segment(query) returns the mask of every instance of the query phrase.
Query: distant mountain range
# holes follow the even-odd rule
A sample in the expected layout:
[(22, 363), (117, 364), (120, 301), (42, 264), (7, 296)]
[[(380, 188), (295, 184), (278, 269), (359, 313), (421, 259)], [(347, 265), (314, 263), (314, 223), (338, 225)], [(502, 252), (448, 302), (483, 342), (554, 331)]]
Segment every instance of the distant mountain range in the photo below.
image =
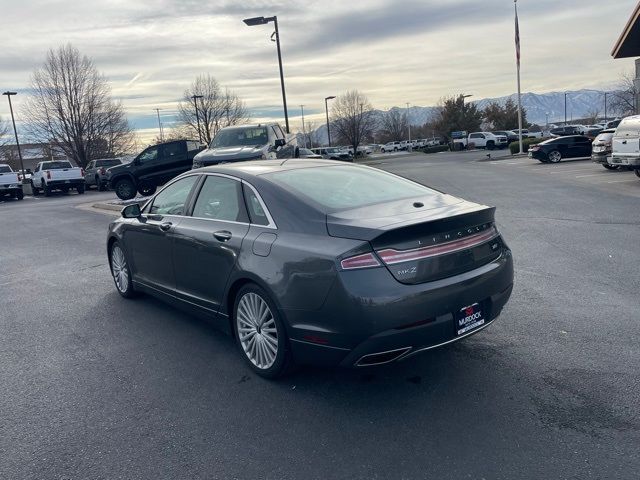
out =
[[(545, 125), (547, 121), (547, 113), (549, 123), (564, 122), (564, 104), (565, 92), (554, 92), (539, 94), (527, 92), (522, 94), (522, 104), (526, 112), (528, 122), (541, 125)], [(567, 120), (584, 118), (595, 111), (600, 111), (600, 116), (604, 116), (604, 92), (587, 89), (581, 90), (567, 91)], [(437, 107), (431, 106), (413, 106), (409, 108), (411, 125), (420, 126), (433, 119), (437, 111)], [(517, 103), (517, 93), (503, 97), (482, 99), (473, 102), (482, 110), (491, 102), (496, 102), (503, 104), (510, 98)], [(320, 141), (327, 142), (326, 126), (322, 125), (316, 130)], [(406, 108), (394, 107), (390, 110), (399, 110), (404, 112)], [(377, 109), (376, 113), (381, 115), (386, 112)], [(610, 110), (608, 116), (613, 117)]]

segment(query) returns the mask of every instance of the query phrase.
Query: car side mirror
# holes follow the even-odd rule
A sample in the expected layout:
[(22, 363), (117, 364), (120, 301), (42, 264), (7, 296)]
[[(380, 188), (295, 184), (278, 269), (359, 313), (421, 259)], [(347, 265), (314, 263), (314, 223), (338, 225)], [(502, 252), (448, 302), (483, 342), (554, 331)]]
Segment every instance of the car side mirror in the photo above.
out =
[(286, 140), (284, 139), (279, 138), (275, 140), (275, 146), (276, 148), (283, 147), (286, 145)]
[(141, 215), (141, 211), (140, 207), (138, 203), (134, 203), (134, 204), (126, 206), (121, 212), (122, 217), (127, 219), (134, 218), (139, 218)]

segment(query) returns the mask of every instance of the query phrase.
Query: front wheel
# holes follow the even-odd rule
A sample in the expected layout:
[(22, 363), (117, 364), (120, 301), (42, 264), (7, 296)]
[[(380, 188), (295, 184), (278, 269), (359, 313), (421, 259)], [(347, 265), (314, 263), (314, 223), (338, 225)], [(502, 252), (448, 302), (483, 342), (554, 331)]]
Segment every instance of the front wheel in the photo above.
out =
[(553, 150), (548, 154), (548, 158), (551, 163), (557, 163), (561, 161), (562, 157), (561, 153), (557, 150)]
[(128, 200), (134, 198), (136, 191), (135, 186), (131, 180), (127, 178), (119, 179), (114, 186), (115, 194), (122, 200)]
[(130, 268), (123, 250), (121, 246), (118, 242), (114, 242), (111, 248), (110, 255), (111, 270), (118, 293), (125, 298), (132, 298), (135, 294), (133, 287)]
[(40, 193), (38, 188), (34, 185), (33, 181), (31, 181), (32, 195), (34, 196), (38, 196), (39, 194)]
[(253, 371), (264, 378), (276, 378), (286, 374), (292, 364), (286, 332), (284, 325), (274, 304), (264, 290), (256, 285), (250, 284), (243, 287), (238, 293), (235, 300), (233, 314), (234, 333), (243, 357)]
[(488, 143), (487, 141), (486, 148), (489, 150), (494, 150), (495, 146), (494, 142), (490, 141)]
[(620, 167), (616, 166), (607, 164), (603, 164), (603, 167), (608, 170), (616, 170)]

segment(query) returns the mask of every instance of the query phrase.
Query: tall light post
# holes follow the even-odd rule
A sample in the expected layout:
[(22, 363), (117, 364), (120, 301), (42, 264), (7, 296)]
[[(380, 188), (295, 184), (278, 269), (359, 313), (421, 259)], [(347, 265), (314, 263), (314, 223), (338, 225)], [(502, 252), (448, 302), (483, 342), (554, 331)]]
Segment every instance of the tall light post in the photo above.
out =
[(159, 112), (161, 110), (158, 108), (156, 108), (158, 124), (160, 136), (161, 143), (162, 142), (164, 141), (163, 134), (162, 124), (161, 124)]
[(566, 127), (567, 123), (567, 98), (568, 92), (564, 92), (564, 124)]
[(197, 102), (198, 99), (202, 99), (204, 97), (201, 95), (196, 95), (194, 94), (191, 98), (193, 99), (194, 103), (197, 122), (197, 128), (199, 137), (199, 141), (202, 145), (202, 136), (200, 122), (199, 116), (199, 112)]
[(330, 148), (331, 146), (331, 142), (330, 127), (328, 111), (328, 100), (331, 100), (337, 98), (334, 96), (329, 96), (325, 98), (325, 102), (326, 120), (328, 139), (328, 144)]
[(301, 109), (302, 123), (303, 136), (303, 140), (304, 148), (307, 148), (306, 135), (304, 117), (304, 105), (302, 104), (300, 105)]
[(21, 150), (18, 138), (17, 132), (14, 115), (12, 107), (11, 96), (17, 95), (17, 92), (7, 91), (2, 94), (7, 96), (9, 104), (12, 121), (18, 154), (20, 162), (20, 166), (22, 171), (22, 178), (24, 182), (25, 176), (25, 172)]
[(408, 132), (408, 141), (411, 142), (411, 126), (409, 114), (409, 102), (406, 102), (407, 110), (407, 114)]
[(271, 38), (272, 42), (275, 35), (275, 41), (277, 45), (278, 60), (279, 64), (280, 76), (282, 93), (286, 128), (286, 132), (290, 133), (288, 114), (287, 107), (282, 61), (281, 49), (278, 26), (277, 16), (271, 17), (255, 17), (242, 20), (248, 26), (252, 26), (263, 25), (273, 21), (275, 27), (275, 31)]
[(607, 119), (607, 98), (608, 92), (603, 92), (604, 94), (604, 119), (606, 125)]

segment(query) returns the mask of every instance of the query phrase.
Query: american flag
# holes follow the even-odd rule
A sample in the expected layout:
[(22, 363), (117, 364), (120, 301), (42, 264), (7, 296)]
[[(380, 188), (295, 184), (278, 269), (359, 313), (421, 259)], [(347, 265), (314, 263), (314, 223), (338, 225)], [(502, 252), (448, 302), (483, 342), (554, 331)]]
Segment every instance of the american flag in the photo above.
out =
[(518, 68), (520, 65), (520, 41), (519, 26), (517, 10), (517, 2), (515, 5), (515, 34), (516, 54)]

